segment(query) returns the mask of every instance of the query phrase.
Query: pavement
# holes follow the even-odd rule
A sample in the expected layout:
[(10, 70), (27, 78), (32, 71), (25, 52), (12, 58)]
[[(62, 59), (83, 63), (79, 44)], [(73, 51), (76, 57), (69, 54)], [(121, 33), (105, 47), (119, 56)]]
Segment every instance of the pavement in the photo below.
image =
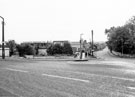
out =
[(106, 49), (100, 52), (95, 52), (99, 59), (91, 59), (88, 61), (82, 61), (82, 62), (70, 60), (62, 60), (60, 59), (56, 60), (52, 58), (51, 60), (43, 60), (25, 59), (21, 59), (11, 58), (13, 59), (0, 60), (0, 97), (135, 97), (135, 66), (133, 60), (127, 61), (128, 59), (124, 59), (116, 58), (115, 56), (111, 56)]

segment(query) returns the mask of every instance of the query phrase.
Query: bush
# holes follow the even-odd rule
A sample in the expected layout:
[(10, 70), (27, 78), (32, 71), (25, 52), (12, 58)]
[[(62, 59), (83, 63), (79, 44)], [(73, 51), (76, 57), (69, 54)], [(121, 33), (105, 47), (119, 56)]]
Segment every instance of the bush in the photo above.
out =
[(19, 56), (30, 55), (34, 55), (35, 53), (34, 47), (30, 46), (32, 45), (24, 44), (26, 45), (17, 45), (17, 49), (19, 53)]
[(10, 51), (10, 56), (14, 55), (16, 52), (16, 45), (17, 45), (15, 41), (16, 40), (10, 40), (5, 44), (9, 47)]
[(47, 49), (47, 53), (50, 55), (61, 54), (72, 55), (73, 53), (71, 46), (69, 43), (64, 43), (64, 45), (62, 46), (59, 44), (57, 44), (53, 45), (53, 44)]
[(71, 45), (68, 43), (64, 43), (63, 52), (63, 54), (72, 55), (73, 53), (73, 51)]
[(60, 44), (54, 44), (56, 45), (52, 45), (47, 49), (47, 53), (50, 55), (58, 54), (62, 54), (63, 48)]
[(59, 44), (55, 44), (53, 47), (53, 54), (62, 54), (63, 52), (63, 47)]
[(53, 55), (53, 45), (51, 45), (47, 50), (47, 54), (49, 55)]

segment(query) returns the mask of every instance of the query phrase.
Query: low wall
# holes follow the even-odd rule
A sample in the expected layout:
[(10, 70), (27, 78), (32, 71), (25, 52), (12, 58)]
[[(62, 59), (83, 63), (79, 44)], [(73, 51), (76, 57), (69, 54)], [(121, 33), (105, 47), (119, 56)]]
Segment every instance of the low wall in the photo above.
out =
[[(9, 57), (9, 48), (5, 48), (5, 56), (8, 57)], [(2, 57), (2, 48), (0, 48), (0, 57)]]

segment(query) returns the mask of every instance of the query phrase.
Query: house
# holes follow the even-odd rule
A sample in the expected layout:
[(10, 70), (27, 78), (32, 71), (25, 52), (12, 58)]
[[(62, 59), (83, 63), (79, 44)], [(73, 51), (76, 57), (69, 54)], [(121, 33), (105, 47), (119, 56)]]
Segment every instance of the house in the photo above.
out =
[[(5, 56), (8, 57), (10, 56), (9, 50), (10, 52), (9, 48), (6, 47), (5, 50)], [(2, 57), (2, 48), (0, 48), (0, 57)]]

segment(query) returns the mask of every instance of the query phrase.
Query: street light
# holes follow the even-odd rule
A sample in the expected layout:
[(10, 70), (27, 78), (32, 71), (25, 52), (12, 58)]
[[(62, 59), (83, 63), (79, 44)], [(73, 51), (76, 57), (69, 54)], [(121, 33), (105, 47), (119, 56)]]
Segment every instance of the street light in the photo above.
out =
[(83, 33), (81, 33), (80, 36), (80, 49), (81, 51), (81, 47), (82, 37)]
[(4, 19), (1, 15), (0, 17), (2, 20), (2, 59), (5, 59), (5, 54), (4, 41)]
[(82, 49), (81, 49), (82, 37), (83, 33), (81, 33), (80, 36), (80, 59), (82, 59)]

